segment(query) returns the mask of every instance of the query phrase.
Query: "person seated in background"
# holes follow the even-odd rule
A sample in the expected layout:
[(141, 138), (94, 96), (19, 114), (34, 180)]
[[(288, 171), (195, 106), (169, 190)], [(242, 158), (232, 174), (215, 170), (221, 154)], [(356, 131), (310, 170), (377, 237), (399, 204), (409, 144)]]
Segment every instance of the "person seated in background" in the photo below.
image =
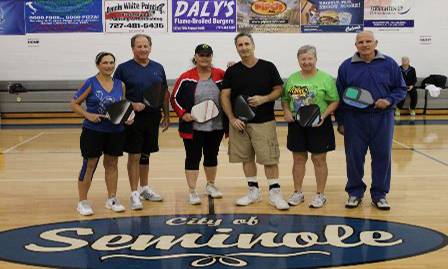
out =
[[(402, 75), (406, 84), (407, 89), (407, 93), (410, 97), (410, 106), (409, 108), (411, 117), (416, 115), (415, 108), (417, 103), (418, 97), (417, 91), (415, 85), (417, 81), (416, 71), (414, 67), (410, 66), (410, 60), (408, 57), (404, 56), (403, 58), (402, 56), (402, 64), (400, 67)], [(400, 111), (403, 107), (403, 105), (405, 101), (405, 99), (401, 100), (398, 104), (397, 102), (397, 107), (395, 111), (395, 116), (400, 116)]]

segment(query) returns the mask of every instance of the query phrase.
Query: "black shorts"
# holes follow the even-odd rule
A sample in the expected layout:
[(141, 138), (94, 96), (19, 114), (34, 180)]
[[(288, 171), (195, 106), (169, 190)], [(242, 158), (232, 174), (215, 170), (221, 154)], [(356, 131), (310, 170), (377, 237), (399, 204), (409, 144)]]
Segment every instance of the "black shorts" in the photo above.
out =
[(111, 132), (113, 133), (95, 131), (87, 128), (83, 128), (80, 138), (80, 147), (83, 158), (96, 158), (101, 157), (102, 153), (112, 156), (123, 156), (123, 148), (125, 136), (124, 132)]
[(295, 152), (304, 152), (308, 151), (312, 153), (323, 153), (335, 150), (335, 139), (333, 127), (331, 120), (331, 117), (327, 117), (324, 121), (323, 125), (319, 127), (302, 127), (296, 122), (288, 123), (287, 147), (290, 151)]
[(125, 125), (126, 140), (125, 142), (124, 151), (128, 153), (134, 154), (138, 154), (143, 153), (147, 155), (153, 152), (158, 152), (159, 150), (158, 142), (159, 132), (159, 127), (161, 119), (161, 113), (153, 113), (155, 114), (136, 115), (135, 119), (133, 124), (129, 126)]
[(187, 170), (198, 170), (202, 155), (204, 155), (204, 161), (203, 163), (204, 167), (213, 167), (217, 166), (218, 162), (217, 158), (219, 150), (220, 144), (222, 140), (224, 134), (224, 130), (205, 131), (201, 131), (193, 130), (193, 139), (183, 139), (185, 150), (186, 151), (185, 168)]

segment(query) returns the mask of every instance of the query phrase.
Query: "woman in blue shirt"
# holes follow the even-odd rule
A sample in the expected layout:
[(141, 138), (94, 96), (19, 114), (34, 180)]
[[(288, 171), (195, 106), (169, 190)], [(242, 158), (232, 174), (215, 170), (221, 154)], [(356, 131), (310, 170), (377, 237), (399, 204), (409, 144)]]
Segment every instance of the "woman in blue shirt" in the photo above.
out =
[[(124, 211), (125, 209), (116, 197), (118, 174), (118, 157), (123, 155), (124, 132), (124, 128), (123, 124), (116, 125), (106, 120), (106, 108), (111, 104), (119, 101), (125, 99), (125, 84), (119, 80), (112, 77), (115, 67), (115, 59), (114, 55), (108, 52), (101, 52), (96, 57), (95, 63), (99, 71), (97, 75), (87, 79), (76, 94), (71, 102), (71, 107), (74, 112), (84, 117), (83, 128), (80, 140), (80, 146), (82, 155), (84, 159), (78, 182), (79, 200), (77, 209), (80, 214), (85, 216), (94, 214), (90, 204), (87, 200), (87, 194), (100, 157), (104, 153), (103, 163), (105, 170), (105, 179), (108, 192), (108, 198), (106, 202), (106, 208), (118, 212)], [(86, 100), (86, 110), (80, 105)], [(127, 121), (126, 124), (132, 124), (132, 121)]]

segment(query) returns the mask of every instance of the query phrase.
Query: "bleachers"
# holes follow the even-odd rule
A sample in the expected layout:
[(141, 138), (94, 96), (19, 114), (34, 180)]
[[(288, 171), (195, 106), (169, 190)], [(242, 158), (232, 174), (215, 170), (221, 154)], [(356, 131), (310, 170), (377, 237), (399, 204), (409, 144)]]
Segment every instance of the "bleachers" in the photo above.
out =
[[(39, 125), (68, 124), (80, 124), (82, 120), (81, 117), (72, 112), (69, 106), (69, 101), (72, 99), (75, 92), (84, 81), (13, 81), (20, 82), (29, 92), (18, 94), (11, 94), (7, 91), (9, 82), (5, 81), (0, 81), (0, 105), (1, 123), (2, 127), (11, 126), (35, 124)], [(441, 91), (439, 97), (431, 97), (426, 90), (420, 87), (423, 78), (419, 78), (417, 84), (418, 100), (416, 109), (418, 114), (448, 114), (448, 87)], [(281, 119), (282, 114), (280, 101), (278, 99), (275, 106), (277, 118)], [(409, 98), (407, 96), (402, 113), (407, 114), (409, 105)], [(176, 80), (168, 80), (170, 92)], [(173, 122), (177, 121), (175, 114), (171, 112)]]

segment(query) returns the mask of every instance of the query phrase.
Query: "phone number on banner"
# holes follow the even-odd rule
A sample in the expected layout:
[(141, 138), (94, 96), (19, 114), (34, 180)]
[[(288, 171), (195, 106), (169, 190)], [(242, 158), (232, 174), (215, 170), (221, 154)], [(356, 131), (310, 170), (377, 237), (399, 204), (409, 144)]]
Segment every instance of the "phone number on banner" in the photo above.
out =
[(134, 22), (132, 23), (110, 23), (110, 27), (111, 29), (124, 28), (136, 29), (141, 28), (164, 28), (164, 24), (162, 23), (144, 23)]
[(165, 24), (163, 23), (159, 23), (137, 22), (128, 22), (118, 23), (112, 22), (107, 25), (109, 26), (107, 30), (109, 32), (135, 32), (156, 31), (164, 31), (165, 29)]

